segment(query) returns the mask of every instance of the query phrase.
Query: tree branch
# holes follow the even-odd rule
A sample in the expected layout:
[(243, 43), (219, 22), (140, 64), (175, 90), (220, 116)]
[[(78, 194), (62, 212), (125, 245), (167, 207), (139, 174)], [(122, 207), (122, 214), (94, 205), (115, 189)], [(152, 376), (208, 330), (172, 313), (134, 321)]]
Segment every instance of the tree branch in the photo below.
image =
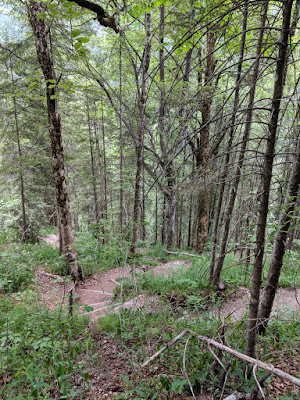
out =
[(97, 14), (97, 19), (102, 26), (108, 27), (112, 29), (117, 33), (119, 33), (119, 29), (118, 27), (114, 16), (110, 16), (101, 6), (92, 2), (85, 0), (73, 0), (71, 1), (75, 3), (81, 7), (89, 10)]

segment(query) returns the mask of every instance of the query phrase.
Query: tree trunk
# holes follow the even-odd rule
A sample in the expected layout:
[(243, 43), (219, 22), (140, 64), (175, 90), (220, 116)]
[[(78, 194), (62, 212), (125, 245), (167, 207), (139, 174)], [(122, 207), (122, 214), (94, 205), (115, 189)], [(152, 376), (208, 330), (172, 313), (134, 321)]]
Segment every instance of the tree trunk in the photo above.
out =
[[(208, 180), (210, 169), (209, 161), (210, 145), (209, 143), (210, 139), (210, 121), (211, 115), (212, 95), (208, 94), (207, 98), (203, 101), (201, 106), (202, 120), (202, 125), (200, 141), (197, 151), (197, 167), (203, 176), (203, 180), (198, 198), (198, 217), (195, 249), (198, 253), (202, 253), (208, 236), (209, 217), (211, 194), (211, 186)], [(211, 86), (211, 81), (214, 69), (214, 58), (215, 36), (213, 32), (209, 31), (207, 33), (207, 53), (206, 60), (205, 81), (206, 85)]]
[[(293, 244), (293, 243), (295, 236), (297, 222), (299, 215), (299, 210), (296, 210), (294, 214), (295, 219), (294, 220), (290, 229), (286, 242), (286, 246), (285, 250), (292, 250)], [(296, 208), (299, 207), (299, 194), (298, 196)]]
[(266, 1), (263, 6), (263, 11), (261, 21), (255, 61), (253, 71), (252, 82), (249, 95), (249, 100), (246, 118), (246, 122), (239, 157), (234, 179), (232, 185), (230, 196), (225, 216), (224, 228), (220, 251), (217, 265), (214, 272), (213, 282), (216, 286), (220, 286), (220, 279), (226, 253), (227, 249), (227, 240), (228, 242), (230, 224), (241, 176), (241, 173), (244, 161), (246, 149), (251, 128), (255, 96), (256, 86), (259, 70), (260, 59), (262, 50), (263, 39), (268, 7), (268, 2)]
[(193, 201), (193, 196), (191, 192), (190, 196), (189, 207), (188, 225), (188, 232), (187, 247), (190, 248), (191, 248), (192, 244), (192, 219)]
[(183, 195), (181, 195), (180, 200), (179, 209), (178, 214), (179, 212), (179, 227), (178, 232), (177, 247), (180, 249), (182, 245), (182, 234), (183, 216)]
[(26, 241), (29, 235), (27, 222), (26, 215), (25, 201), (24, 184), (23, 167), (22, 156), (22, 152), (20, 140), (20, 135), (18, 119), (17, 112), (17, 106), (16, 99), (15, 95), (13, 96), (14, 112), (15, 125), (17, 141), (18, 155), (19, 161), (20, 183), (21, 204), (22, 216), (22, 241)]
[(285, 252), (286, 248), (285, 244), (287, 239), (290, 226), (293, 219), (293, 215), (297, 201), (297, 197), (300, 183), (300, 139), (298, 141), (295, 152), (295, 158), (290, 176), (288, 192), (280, 218), (279, 225), (276, 236), (271, 257), (271, 260), (265, 285), (260, 304), (258, 316), (259, 324), (259, 332), (264, 334), (271, 313), (274, 300), (277, 289)]
[(164, 205), (165, 215), (165, 221), (164, 228), (165, 226), (164, 238), (167, 249), (169, 249), (174, 245), (175, 239), (175, 225), (176, 203), (176, 174), (174, 168), (173, 161), (166, 168), (166, 173), (167, 187), (165, 190), (165, 201)]
[(119, 123), (119, 143), (120, 159), (119, 170), (120, 192), (120, 211), (119, 215), (120, 233), (124, 232), (123, 231), (124, 221), (123, 205), (124, 201), (123, 178), (123, 125), (122, 120), (123, 116), (122, 99), (122, 36), (120, 33), (120, 38), (119, 61), (119, 70), (120, 78), (119, 76), (120, 95), (119, 110), (120, 108)]
[(58, 210), (61, 225), (63, 244), (63, 251), (66, 256), (69, 266), (71, 275), (75, 283), (84, 279), (83, 271), (81, 266), (78, 261), (78, 256), (75, 247), (72, 231), (70, 208), (69, 198), (65, 170), (64, 155), (62, 143), (62, 139), (60, 118), (58, 112), (58, 101), (57, 80), (54, 65), (48, 48), (47, 39), (47, 32), (44, 19), (39, 17), (39, 14), (43, 13), (44, 8), (42, 3), (30, 2), (28, 8), (29, 19), (34, 33), (37, 57), (43, 73), (46, 85), (46, 93), (48, 116), (50, 141), (51, 139), (52, 161), (53, 175), (56, 188)]
[(95, 220), (98, 225), (99, 219), (99, 215), (98, 198), (96, 180), (95, 165), (93, 144), (92, 131), (91, 126), (90, 113), (88, 99), (87, 100), (87, 113), (88, 121), (89, 141), (90, 146), (91, 164), (92, 180), (93, 192), (94, 202), (95, 216)]
[(107, 214), (106, 213), (105, 191), (103, 166), (102, 165), (100, 147), (98, 134), (97, 123), (96, 118), (94, 121), (94, 137), (96, 149), (97, 168), (99, 182), (100, 200), (100, 215), (102, 219), (105, 219)]
[[(24, 185), (23, 166), (22, 155), (22, 151), (20, 139), (20, 133), (17, 108), (17, 103), (15, 89), (15, 85), (13, 76), (12, 61), (12, 57), (10, 57), (10, 66), (11, 78), (13, 90), (13, 110), (15, 125), (16, 136), (17, 142), (18, 155), (20, 180), (20, 191), (21, 199), (22, 221), (22, 241), (26, 241), (27, 237), (27, 232), (28, 228), (26, 214), (25, 200)], [(4, 112), (5, 125), (7, 125), (6, 117), (6, 113)]]
[(157, 243), (158, 239), (158, 196), (157, 187), (155, 187), (155, 244)]
[(259, 214), (257, 224), (255, 257), (252, 280), (251, 294), (249, 308), (249, 316), (247, 332), (246, 354), (253, 358), (255, 354), (255, 347), (257, 324), (257, 316), (258, 312), (263, 265), (263, 259), (265, 243), (265, 237), (269, 200), (270, 187), (271, 181), (278, 120), (283, 89), (285, 80), (285, 76), (287, 68), (285, 68), (288, 54), (288, 44), (290, 29), (291, 11), (294, 0), (286, 0), (283, 4), (283, 19), (281, 31), (281, 37), (278, 44), (279, 48), (279, 52), (276, 64), (276, 73), (273, 94), (270, 119), (268, 133), (266, 151), (264, 157), (262, 184), (262, 192), (260, 196)]
[(151, 29), (152, 18), (151, 13), (147, 12), (145, 16), (145, 24), (146, 34), (144, 55), (142, 73), (142, 83), (141, 90), (139, 94), (138, 105), (138, 110), (139, 114), (138, 119), (138, 134), (136, 146), (136, 168), (135, 191), (133, 218), (132, 239), (129, 253), (131, 257), (134, 257), (136, 249), (140, 211), (140, 201), (142, 180), (143, 162), (144, 141), (145, 119), (145, 112), (147, 97), (147, 89), (149, 72), (151, 49), (152, 34)]
[[(239, 96), (240, 84), (242, 72), (242, 67), (244, 59), (244, 54), (246, 38), (247, 27), (248, 17), (248, 1), (244, 5), (243, 19), (243, 23), (241, 40), (239, 57), (236, 80), (235, 85), (235, 91), (233, 109), (232, 116), (231, 116), (228, 140), (225, 158), (225, 164), (223, 172), (221, 178), (221, 185), (217, 209), (214, 227), (214, 230), (212, 244), (212, 253), (210, 267), (210, 283), (213, 283), (214, 273), (214, 267), (216, 255), (218, 233), (219, 223), (221, 212), (221, 208), (223, 203), (223, 199), (228, 172), (229, 168), (230, 154), (232, 146), (235, 129), (235, 124), (239, 103)], [(218, 286), (222, 283), (218, 282)]]
[(142, 194), (141, 213), (141, 240), (145, 241), (146, 239), (146, 204), (145, 187), (144, 170), (143, 168), (142, 179)]
[[(105, 136), (104, 115), (104, 109), (103, 104), (102, 102), (101, 112), (101, 116), (102, 134), (102, 138), (103, 158), (103, 190), (104, 194), (103, 199), (103, 207), (101, 211), (103, 216), (102, 219), (107, 219), (108, 204), (107, 187), (107, 170), (106, 149)], [(100, 156), (99, 159), (100, 161)]]

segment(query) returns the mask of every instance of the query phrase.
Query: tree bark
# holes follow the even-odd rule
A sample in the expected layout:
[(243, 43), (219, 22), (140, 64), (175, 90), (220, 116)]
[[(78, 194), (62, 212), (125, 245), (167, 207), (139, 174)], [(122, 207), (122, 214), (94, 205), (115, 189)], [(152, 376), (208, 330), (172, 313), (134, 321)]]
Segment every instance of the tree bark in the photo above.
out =
[(278, 120), (283, 90), (287, 68), (285, 68), (288, 54), (288, 43), (290, 31), (291, 9), (292, 11), (293, 0), (286, 0), (283, 4), (283, 17), (280, 40), (278, 44), (279, 48), (279, 52), (276, 64), (276, 73), (273, 94), (269, 127), (268, 131), (266, 151), (264, 157), (262, 184), (262, 192), (260, 196), (259, 214), (257, 224), (255, 257), (252, 280), (251, 294), (249, 308), (249, 316), (247, 332), (246, 352), (248, 356), (253, 357), (255, 353), (255, 348), (257, 325), (257, 321), (263, 265), (263, 259), (265, 243), (265, 237), (269, 200), (270, 186), (271, 182)]
[(260, 303), (258, 315), (259, 325), (259, 332), (264, 334), (271, 313), (275, 296), (277, 289), (285, 252), (286, 250), (286, 242), (290, 226), (293, 220), (293, 215), (297, 201), (297, 197), (300, 183), (300, 139), (298, 141), (295, 152), (295, 158), (290, 176), (288, 192), (280, 218), (279, 225), (276, 236), (271, 257), (271, 260), (265, 285)]
[(72, 231), (70, 207), (64, 160), (64, 154), (62, 142), (61, 125), (58, 109), (58, 99), (57, 80), (53, 61), (48, 48), (47, 37), (47, 32), (44, 20), (38, 16), (44, 11), (43, 3), (31, 2), (28, 5), (28, 12), (29, 18), (34, 34), (37, 57), (44, 76), (46, 87), (46, 93), (48, 116), (50, 141), (51, 139), (52, 161), (53, 175), (56, 188), (57, 202), (62, 234), (63, 246), (63, 251), (66, 257), (70, 270), (71, 275), (75, 283), (84, 280), (83, 270), (78, 260), (78, 256), (75, 247)]

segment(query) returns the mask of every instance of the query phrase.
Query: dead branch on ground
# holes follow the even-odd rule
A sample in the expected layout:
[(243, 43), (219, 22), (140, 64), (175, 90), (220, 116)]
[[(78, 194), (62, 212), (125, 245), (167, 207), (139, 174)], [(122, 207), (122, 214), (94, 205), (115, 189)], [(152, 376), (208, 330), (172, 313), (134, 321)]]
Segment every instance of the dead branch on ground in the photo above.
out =
[(198, 339), (205, 342), (210, 346), (213, 346), (230, 354), (233, 356), (253, 365), (257, 368), (259, 367), (264, 370), (270, 372), (275, 375), (294, 384), (295, 386), (300, 387), (300, 379), (289, 374), (277, 368), (273, 365), (254, 358), (248, 356), (233, 349), (214, 340), (204, 336), (195, 333), (194, 331), (187, 329), (177, 336), (170, 341), (164, 346), (156, 353), (147, 359), (140, 367), (143, 368), (150, 364), (154, 360), (161, 354), (168, 349), (180, 339), (188, 333), (195, 336)]

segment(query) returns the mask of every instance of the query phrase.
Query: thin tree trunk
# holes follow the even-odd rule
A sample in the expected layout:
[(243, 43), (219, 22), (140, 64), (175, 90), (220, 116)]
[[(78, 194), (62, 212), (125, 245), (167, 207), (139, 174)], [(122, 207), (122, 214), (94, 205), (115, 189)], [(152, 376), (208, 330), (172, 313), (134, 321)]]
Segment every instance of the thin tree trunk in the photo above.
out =
[[(208, 236), (209, 217), (211, 194), (211, 186), (208, 180), (210, 169), (209, 161), (210, 145), (209, 143), (210, 139), (210, 123), (212, 99), (212, 95), (208, 95), (208, 96), (201, 106), (202, 120), (202, 127), (200, 141), (197, 151), (197, 168), (202, 171), (203, 179), (202, 185), (198, 197), (198, 218), (197, 225), (195, 249), (198, 253), (202, 253)], [(214, 67), (214, 58), (215, 36), (213, 32), (209, 31), (207, 33), (207, 53), (206, 60), (205, 81), (207, 85), (211, 85), (211, 79), (213, 75)]]
[(155, 244), (157, 243), (158, 239), (158, 194), (157, 187), (155, 187)]
[(91, 125), (90, 114), (88, 99), (87, 100), (87, 112), (88, 122), (89, 142), (90, 146), (91, 164), (92, 179), (93, 193), (94, 200), (95, 218), (96, 223), (100, 222), (99, 221), (99, 212), (98, 199), (96, 183), (95, 163), (94, 156), (93, 142)]
[[(24, 184), (23, 167), (21, 143), (20, 140), (20, 134), (18, 116), (17, 107), (17, 103), (15, 91), (15, 87), (13, 75), (12, 63), (12, 59), (10, 56), (10, 66), (11, 78), (13, 89), (13, 108), (15, 124), (15, 128), (17, 141), (18, 155), (19, 163), (20, 185), (21, 202), (22, 218), (22, 241), (26, 241), (27, 237), (27, 232), (28, 228), (26, 214)], [(4, 111), (5, 126), (7, 125), (6, 114)]]
[(107, 169), (106, 150), (105, 135), (104, 114), (104, 107), (102, 102), (101, 112), (102, 132), (102, 138), (103, 158), (103, 184), (104, 188), (103, 207), (102, 212), (104, 220), (105, 219), (107, 219), (108, 203), (108, 198), (107, 191), (108, 193), (107, 186)]
[(146, 199), (145, 194), (145, 185), (144, 174), (144, 170), (143, 168), (142, 179), (142, 194), (141, 213), (141, 238), (144, 242), (146, 239), (146, 232), (145, 215), (146, 211), (145, 204)]
[[(234, 98), (233, 111), (231, 119), (226, 152), (224, 170), (221, 179), (221, 185), (216, 216), (214, 228), (212, 252), (210, 268), (210, 282), (213, 283), (214, 271), (214, 267), (216, 255), (217, 242), (219, 222), (221, 212), (221, 208), (223, 203), (223, 197), (225, 189), (226, 181), (228, 175), (230, 156), (235, 130), (235, 124), (239, 103), (239, 97), (240, 83), (242, 72), (242, 67), (244, 59), (244, 54), (246, 38), (248, 18), (248, 1), (244, 5), (243, 19), (243, 23), (241, 40), (239, 57), (236, 80), (235, 85), (235, 94)], [(217, 283), (220, 285), (220, 282)], [(227, 245), (227, 239), (226, 242)]]
[(28, 12), (29, 18), (34, 34), (37, 57), (43, 73), (46, 85), (46, 93), (50, 138), (51, 142), (52, 158), (53, 175), (56, 187), (57, 201), (63, 241), (63, 250), (66, 255), (72, 277), (75, 283), (77, 283), (84, 278), (82, 267), (78, 261), (78, 256), (75, 247), (72, 230), (69, 198), (65, 170), (64, 155), (62, 143), (61, 124), (58, 112), (57, 87), (57, 80), (54, 66), (52, 58), (48, 48), (47, 37), (47, 32), (44, 20), (38, 16), (44, 11), (43, 3), (31, 2), (28, 5)]
[(225, 257), (227, 249), (227, 243), (229, 234), (229, 230), (233, 211), (241, 176), (241, 173), (244, 161), (246, 149), (251, 128), (255, 96), (256, 86), (259, 71), (259, 67), (266, 21), (268, 8), (268, 0), (263, 4), (263, 8), (256, 54), (256, 59), (254, 64), (252, 82), (249, 95), (249, 100), (246, 118), (246, 122), (242, 142), (240, 153), (234, 179), (232, 185), (230, 196), (225, 216), (224, 228), (220, 251), (217, 265), (214, 271), (213, 283), (217, 286), (222, 286), (220, 280)]
[(193, 201), (193, 196), (191, 192), (190, 197), (189, 208), (188, 225), (188, 232), (187, 247), (190, 248), (191, 248), (192, 244), (192, 219)]
[(178, 248), (181, 248), (182, 244), (182, 234), (183, 216), (183, 195), (181, 195), (179, 210), (179, 226), (178, 239), (177, 244)]
[[(79, 205), (77, 192), (76, 187), (76, 180), (74, 180), (73, 187), (74, 199), (77, 206), (77, 210), (79, 210)], [(73, 214), (74, 228), (78, 233), (79, 231), (79, 226), (78, 215), (79, 214), (75, 213)]]
[(25, 200), (24, 185), (23, 169), (22, 152), (20, 140), (20, 135), (18, 118), (17, 113), (17, 106), (16, 99), (15, 95), (13, 96), (14, 112), (15, 126), (17, 141), (18, 154), (19, 162), (20, 184), (21, 203), (22, 217), (22, 241), (26, 241), (28, 237), (28, 228), (26, 216)]
[(160, 91), (159, 122), (159, 129), (160, 146), (162, 154), (162, 160), (161, 165), (164, 171), (165, 179), (166, 183), (163, 187), (164, 199), (163, 215), (162, 238), (162, 243), (166, 244), (167, 248), (169, 248), (173, 245), (175, 238), (175, 224), (176, 186), (176, 178), (174, 179), (173, 151), (169, 151), (169, 147), (166, 141), (165, 116), (166, 112), (165, 85), (164, 39), (164, 30), (165, 8), (163, 3), (160, 7), (160, 21), (159, 30), (160, 40), (159, 59), (160, 63), (159, 66), (160, 82), (161, 86)]
[(138, 122), (138, 134), (136, 148), (136, 168), (135, 191), (133, 218), (132, 239), (129, 253), (131, 257), (134, 257), (136, 249), (140, 211), (140, 200), (142, 179), (143, 163), (144, 140), (145, 120), (145, 111), (147, 99), (147, 89), (149, 72), (151, 49), (152, 34), (151, 29), (152, 18), (151, 13), (147, 12), (145, 16), (145, 24), (146, 34), (142, 74), (142, 85), (138, 101), (138, 109), (139, 113)]
[(162, 213), (162, 220), (161, 237), (161, 241), (164, 246), (165, 242), (165, 194), (163, 198)]
[(273, 304), (277, 289), (286, 248), (285, 244), (290, 226), (293, 220), (293, 215), (297, 201), (297, 197), (300, 183), (300, 141), (299, 138), (295, 151), (295, 158), (290, 176), (288, 192), (280, 218), (279, 225), (273, 247), (270, 265), (265, 285), (260, 303), (258, 316), (259, 324), (259, 332), (264, 334), (272, 310)]
[[(292, 226), (290, 229), (286, 242), (286, 251), (289, 250), (289, 251), (292, 250), (293, 244), (293, 243), (295, 236), (297, 222), (299, 215), (299, 210), (296, 210), (294, 214), (295, 218), (293, 222), (292, 221)], [(299, 194), (298, 196), (297, 203), (296, 207), (299, 207)]]
[(271, 181), (278, 120), (283, 90), (287, 68), (285, 66), (288, 54), (288, 44), (290, 29), (291, 12), (293, 3), (293, 0), (286, 0), (283, 4), (283, 19), (281, 31), (281, 37), (278, 44), (279, 48), (279, 52), (276, 64), (276, 71), (271, 110), (267, 141), (267, 146), (264, 158), (262, 185), (262, 192), (260, 197), (260, 201), (256, 235), (256, 242), (255, 257), (252, 280), (251, 294), (249, 308), (249, 316), (247, 332), (246, 354), (252, 358), (255, 353), (256, 332), (257, 328), (257, 321), (263, 265), (263, 259), (265, 243), (265, 238), (267, 218), (269, 202), (270, 187)]
[(120, 231), (122, 234), (123, 230), (124, 223), (123, 206), (124, 201), (123, 178), (123, 126), (122, 117), (123, 119), (122, 96), (122, 35), (120, 34), (119, 65), (119, 70), (120, 78), (119, 76), (120, 95), (120, 99), (119, 106), (120, 110), (119, 121), (119, 142), (120, 160), (119, 169), (120, 191), (120, 210), (119, 217)]
[[(96, 147), (96, 151), (97, 167), (99, 183), (100, 199), (100, 215), (102, 219), (106, 219), (105, 198), (105, 191), (104, 176), (102, 164), (101, 157), (100, 147), (98, 134), (97, 123), (96, 118), (94, 121), (94, 138)], [(95, 108), (95, 114), (96, 112), (96, 106)]]

